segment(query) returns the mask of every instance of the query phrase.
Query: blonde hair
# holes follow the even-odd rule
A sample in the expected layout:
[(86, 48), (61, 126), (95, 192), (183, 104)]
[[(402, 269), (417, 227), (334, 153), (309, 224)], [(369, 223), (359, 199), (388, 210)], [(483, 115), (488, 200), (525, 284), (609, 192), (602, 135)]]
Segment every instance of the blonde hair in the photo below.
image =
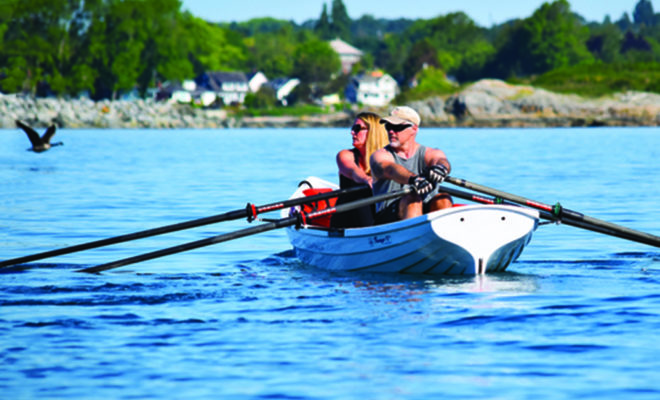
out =
[(370, 112), (361, 112), (355, 117), (366, 123), (369, 128), (368, 133), (365, 151), (365, 165), (366, 169), (365, 172), (371, 176), (370, 157), (375, 151), (386, 146), (389, 142), (388, 135), (383, 124), (380, 123), (381, 117), (377, 114)]

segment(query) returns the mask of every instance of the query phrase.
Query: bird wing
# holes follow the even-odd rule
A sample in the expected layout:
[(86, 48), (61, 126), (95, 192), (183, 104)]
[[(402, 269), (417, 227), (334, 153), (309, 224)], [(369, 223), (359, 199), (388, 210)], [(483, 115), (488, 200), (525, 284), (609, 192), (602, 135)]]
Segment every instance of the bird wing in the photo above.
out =
[(56, 130), (56, 126), (54, 125), (52, 125), (48, 127), (42, 138), (42, 139), (45, 143), (49, 143), (51, 139), (54, 135)]
[(33, 146), (34, 147), (41, 146), (42, 144), (42, 140), (37, 132), (35, 131), (29, 126), (25, 124), (18, 120), (16, 120), (16, 122), (17, 126), (21, 128), (27, 135), (29, 139)]

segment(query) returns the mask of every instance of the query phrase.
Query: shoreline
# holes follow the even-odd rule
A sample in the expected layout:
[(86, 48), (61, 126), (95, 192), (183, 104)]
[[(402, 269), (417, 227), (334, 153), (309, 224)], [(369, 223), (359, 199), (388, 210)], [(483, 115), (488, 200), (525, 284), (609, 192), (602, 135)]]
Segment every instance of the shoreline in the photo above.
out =
[[(481, 80), (452, 95), (409, 102), (408, 105), (416, 109), (422, 118), (422, 127), (480, 127), (484, 128), (507, 127), (535, 127), (646, 126), (660, 126), (660, 94), (643, 92), (626, 92), (595, 99), (583, 98), (576, 95), (560, 94), (529, 86), (513, 85), (497, 80)], [(43, 127), (54, 124), (61, 128), (95, 128), (128, 129), (144, 128), (167, 129), (281, 128), (302, 127), (347, 127), (352, 123), (355, 115), (360, 111), (369, 109), (383, 115), (387, 114), (391, 107), (377, 109), (366, 107), (359, 109), (355, 106), (349, 110), (319, 115), (270, 117), (266, 116), (238, 118), (221, 109), (197, 109), (189, 105), (140, 99), (112, 101), (106, 100), (95, 102), (89, 99), (66, 100), (51, 98), (32, 98), (13, 95), (0, 95), (0, 129), (11, 129), (16, 127), (15, 120), (19, 119), (34, 127)]]

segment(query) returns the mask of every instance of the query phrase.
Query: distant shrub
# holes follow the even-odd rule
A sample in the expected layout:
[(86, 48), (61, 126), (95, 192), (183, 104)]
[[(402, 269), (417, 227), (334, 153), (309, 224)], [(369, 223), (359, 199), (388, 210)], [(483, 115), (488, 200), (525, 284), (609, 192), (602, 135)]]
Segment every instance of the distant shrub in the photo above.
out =
[(444, 95), (453, 93), (458, 90), (459, 86), (455, 83), (447, 79), (445, 72), (443, 70), (432, 67), (428, 67), (420, 72), (416, 79), (419, 83), (414, 87), (403, 92), (396, 98), (395, 102), (405, 102), (422, 99), (434, 96)]

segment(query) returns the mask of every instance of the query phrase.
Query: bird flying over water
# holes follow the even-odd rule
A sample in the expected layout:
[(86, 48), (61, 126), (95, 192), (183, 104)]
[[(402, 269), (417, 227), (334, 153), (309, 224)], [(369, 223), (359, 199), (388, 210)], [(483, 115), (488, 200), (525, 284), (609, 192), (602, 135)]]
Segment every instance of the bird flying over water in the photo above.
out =
[(63, 142), (50, 143), (51, 138), (55, 135), (56, 126), (52, 125), (48, 127), (46, 131), (42, 137), (33, 129), (19, 120), (16, 121), (17, 126), (24, 130), (28, 137), (32, 145), (33, 146), (27, 150), (32, 151), (38, 153), (43, 152), (55, 146), (63, 145)]

